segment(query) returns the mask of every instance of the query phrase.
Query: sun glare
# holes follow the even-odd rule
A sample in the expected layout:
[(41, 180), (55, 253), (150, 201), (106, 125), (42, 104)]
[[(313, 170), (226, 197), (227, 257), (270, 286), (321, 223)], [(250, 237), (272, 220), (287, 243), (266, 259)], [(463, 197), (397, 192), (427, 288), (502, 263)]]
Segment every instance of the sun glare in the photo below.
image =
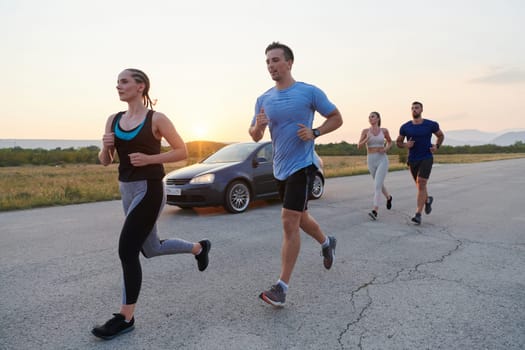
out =
[(208, 134), (208, 127), (202, 124), (194, 124), (192, 127), (192, 132), (194, 140), (203, 140)]

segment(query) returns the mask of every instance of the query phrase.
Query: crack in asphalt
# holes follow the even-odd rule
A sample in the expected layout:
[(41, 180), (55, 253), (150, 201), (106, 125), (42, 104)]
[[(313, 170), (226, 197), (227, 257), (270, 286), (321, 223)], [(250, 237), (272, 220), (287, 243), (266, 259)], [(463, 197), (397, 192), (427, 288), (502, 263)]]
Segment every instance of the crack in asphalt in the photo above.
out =
[[(342, 343), (342, 338), (349, 329), (354, 325), (360, 322), (360, 321), (364, 315), (365, 311), (370, 307), (372, 303), (372, 299), (369, 294), (368, 287), (375, 283), (376, 277), (368, 282), (360, 286), (356, 289), (351, 292), (351, 296), (350, 300), (353, 306), (354, 310), (356, 309), (354, 301), (354, 295), (360, 291), (364, 289), (366, 293), (368, 300), (367, 304), (363, 307), (359, 313), (357, 319), (352, 322), (348, 323), (345, 329), (339, 334), (338, 338), (338, 342), (340, 345), (341, 349), (345, 349)], [(361, 348), (362, 333), (359, 342), (359, 348)]]
[[(366, 311), (371, 307), (373, 300), (369, 292), (369, 287), (375, 285), (387, 285), (393, 283), (406, 273), (408, 277), (407, 281), (415, 280), (417, 278), (412, 274), (421, 273), (420, 268), (426, 265), (441, 263), (443, 263), (445, 259), (449, 257), (460, 249), (463, 245), (463, 241), (454, 237), (445, 227), (439, 231), (451, 238), (456, 242), (455, 247), (451, 249), (437, 259), (422, 262), (417, 264), (412, 267), (403, 268), (393, 273), (394, 276), (389, 280), (382, 282), (375, 282), (379, 278), (375, 275), (371, 280), (359, 286), (350, 292), (350, 301), (354, 310), (357, 310), (354, 297), (362, 290), (366, 291), (367, 302), (360, 310), (355, 320), (348, 323), (345, 328), (340, 333), (337, 340), (341, 349), (345, 349), (342, 339), (346, 333), (350, 331), (351, 328), (359, 324), (360, 322), (365, 316)], [(358, 349), (363, 349), (362, 345), (362, 341), (364, 338), (364, 334), (368, 331), (365, 327), (359, 334), (359, 341), (357, 345)]]

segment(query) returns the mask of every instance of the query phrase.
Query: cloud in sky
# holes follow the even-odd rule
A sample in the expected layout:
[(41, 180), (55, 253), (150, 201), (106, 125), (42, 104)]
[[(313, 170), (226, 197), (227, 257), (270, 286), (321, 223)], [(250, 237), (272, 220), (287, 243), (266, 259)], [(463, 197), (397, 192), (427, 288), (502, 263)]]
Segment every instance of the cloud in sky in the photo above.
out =
[(479, 77), (470, 80), (471, 83), (488, 84), (492, 84), (503, 85), (510, 84), (525, 83), (525, 70), (517, 67), (507, 67), (502, 66), (498, 67), (491, 67), (487, 73)]

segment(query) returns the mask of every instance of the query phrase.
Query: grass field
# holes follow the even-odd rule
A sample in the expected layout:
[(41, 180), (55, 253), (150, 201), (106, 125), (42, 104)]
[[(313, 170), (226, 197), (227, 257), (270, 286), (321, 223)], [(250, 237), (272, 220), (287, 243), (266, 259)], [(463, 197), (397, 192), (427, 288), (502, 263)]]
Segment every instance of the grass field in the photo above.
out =
[[(34, 166), (10, 167), (0, 168), (0, 211), (23, 209), (109, 200), (120, 198), (117, 179), (118, 171), (117, 164), (106, 167), (99, 165)], [(324, 168), (326, 177), (334, 177), (355, 175), (368, 173), (366, 162), (366, 156), (323, 156)], [(525, 158), (525, 153), (506, 153), (499, 154), (435, 155), (435, 163), (468, 163), (517, 158)], [(406, 165), (399, 163), (397, 156), (390, 156), (390, 171), (406, 169)], [(166, 165), (166, 172), (185, 166), (185, 161)]]

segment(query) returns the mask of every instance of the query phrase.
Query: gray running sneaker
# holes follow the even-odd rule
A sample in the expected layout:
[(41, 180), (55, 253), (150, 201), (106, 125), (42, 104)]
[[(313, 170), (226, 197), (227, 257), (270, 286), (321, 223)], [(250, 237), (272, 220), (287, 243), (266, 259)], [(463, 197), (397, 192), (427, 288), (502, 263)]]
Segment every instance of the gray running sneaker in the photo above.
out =
[(376, 219), (377, 221), (377, 217), (378, 215), (376, 210), (372, 210), (368, 215), (369, 215), (371, 219), (375, 221)]
[(285, 302), (286, 296), (283, 289), (280, 284), (276, 284), (271, 286), (270, 290), (265, 291), (260, 294), (259, 296), (262, 300), (271, 305), (278, 307), (284, 306)]
[(329, 246), (325, 248), (322, 248), (321, 254), (323, 257), (323, 262), (324, 266), (326, 269), (330, 269), (335, 259), (335, 252), (337, 241), (335, 237), (331, 236), (329, 236)]
[(431, 204), (432, 206), (433, 201), (433, 197), (432, 196), (428, 196), (427, 199), (426, 203), (425, 201), (425, 206), (424, 211), (425, 209), (425, 214), (427, 214), (427, 215), (431, 213), (432, 209)]

